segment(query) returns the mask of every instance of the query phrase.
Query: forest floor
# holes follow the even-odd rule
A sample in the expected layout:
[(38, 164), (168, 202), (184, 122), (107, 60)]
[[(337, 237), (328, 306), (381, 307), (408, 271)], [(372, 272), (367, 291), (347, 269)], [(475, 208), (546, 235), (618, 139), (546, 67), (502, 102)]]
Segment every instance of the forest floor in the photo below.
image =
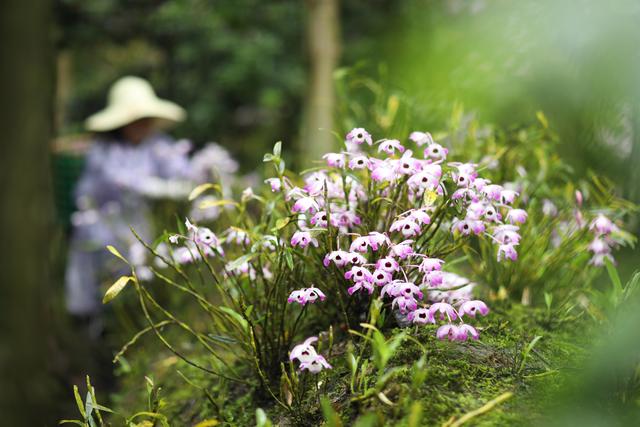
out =
[[(497, 304), (488, 316), (478, 323), (483, 326), (480, 340), (461, 343), (437, 341), (434, 326), (406, 329), (424, 348), (424, 366), (414, 364), (423, 356), (422, 346), (411, 340), (405, 340), (391, 359), (386, 369), (398, 368), (397, 373), (384, 387), (384, 394), (355, 402), (349, 390), (350, 369), (343, 354), (345, 345), (336, 344), (331, 358), (334, 368), (322, 372), (320, 390), (327, 396), (333, 410), (319, 404), (317, 393), (308, 392), (302, 404), (291, 412), (274, 405), (246, 387), (215, 388), (210, 377), (187, 365), (168, 351), (162, 350), (151, 335), (129, 352), (117, 368), (120, 392), (112, 395), (112, 407), (119, 412), (132, 414), (148, 406), (166, 415), (171, 425), (196, 425), (203, 420), (216, 420), (242, 426), (256, 425), (256, 409), (262, 408), (275, 425), (320, 425), (335, 412), (341, 420), (332, 421), (327, 425), (388, 426), (458, 425), (467, 419), (469, 425), (490, 426), (544, 424), (546, 409), (564, 386), (570, 373), (584, 360), (589, 343), (585, 342), (584, 321), (578, 319), (558, 323), (546, 311), (515, 305)], [(161, 389), (157, 403), (149, 402), (145, 374)], [(418, 371), (424, 375), (424, 380), (416, 385)], [(387, 337), (401, 330), (383, 331)], [(376, 374), (371, 368), (372, 383)]]

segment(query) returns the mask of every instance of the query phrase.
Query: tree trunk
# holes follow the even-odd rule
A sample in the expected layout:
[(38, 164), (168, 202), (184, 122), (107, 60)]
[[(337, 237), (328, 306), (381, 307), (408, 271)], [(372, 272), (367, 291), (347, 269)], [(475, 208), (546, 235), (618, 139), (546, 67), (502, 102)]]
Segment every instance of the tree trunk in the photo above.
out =
[(340, 53), (339, 28), (339, 0), (307, 0), (307, 35), (310, 62), (308, 92), (306, 100), (302, 138), (299, 149), (303, 163), (308, 163), (312, 160), (317, 160), (325, 153), (332, 150), (336, 141), (332, 134), (333, 128), (333, 115), (335, 107), (335, 97), (333, 75)]
[(0, 158), (3, 162), (0, 173), (2, 207), (0, 217), (3, 254), (0, 259), (0, 424), (10, 426), (37, 426), (45, 424), (50, 407), (47, 368), (47, 342), (46, 301), (49, 290), (48, 276), (49, 244), (53, 214), (50, 186), (49, 145), (53, 117), (52, 110), (53, 95), (52, 14), (50, 2), (45, 0), (3, 0), (0, 4), (0, 98), (5, 107), (0, 109)]

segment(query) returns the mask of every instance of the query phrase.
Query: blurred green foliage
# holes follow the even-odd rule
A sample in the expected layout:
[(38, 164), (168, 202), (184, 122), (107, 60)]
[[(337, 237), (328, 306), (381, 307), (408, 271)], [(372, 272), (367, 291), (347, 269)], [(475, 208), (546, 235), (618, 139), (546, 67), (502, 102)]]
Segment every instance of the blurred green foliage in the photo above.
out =
[(497, 0), (454, 0), (432, 1), (413, 0), (405, 2), (398, 19), (403, 24), (394, 30), (383, 50), (389, 65), (390, 83), (413, 97), (422, 110), (421, 121), (413, 124), (429, 129), (445, 121), (454, 102), (460, 102), (469, 110), (477, 112), (482, 120), (507, 128), (526, 122), (538, 111), (544, 111), (552, 128), (559, 132), (561, 154), (581, 175), (590, 169), (606, 174), (627, 187), (627, 193), (638, 199), (637, 185), (629, 186), (628, 179), (636, 169), (640, 148), (638, 124), (640, 115), (640, 59), (637, 54), (637, 44), (640, 39), (640, 4), (631, 0), (548, 0), (520, 2)]

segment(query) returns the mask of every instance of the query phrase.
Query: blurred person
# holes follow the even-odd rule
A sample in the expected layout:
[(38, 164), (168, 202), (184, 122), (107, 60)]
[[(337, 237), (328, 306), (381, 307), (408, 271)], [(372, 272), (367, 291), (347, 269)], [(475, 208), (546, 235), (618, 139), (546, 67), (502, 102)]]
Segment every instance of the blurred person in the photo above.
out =
[(178, 198), (186, 196), (191, 186), (189, 156), (191, 146), (188, 141), (175, 141), (162, 130), (183, 120), (187, 114), (180, 106), (157, 97), (152, 87), (146, 80), (136, 77), (122, 77), (110, 88), (107, 107), (86, 119), (86, 129), (94, 133), (94, 139), (87, 154), (85, 167), (74, 193), (77, 210), (72, 216), (72, 232), (65, 279), (66, 305), (69, 312), (88, 327), (90, 335), (96, 337), (102, 333), (100, 283), (104, 280), (113, 278), (122, 263), (106, 251), (105, 246), (113, 245), (134, 265), (142, 267), (136, 272), (142, 277), (151, 272), (144, 267), (145, 250), (132, 233), (130, 227), (148, 242), (152, 237), (149, 198)]

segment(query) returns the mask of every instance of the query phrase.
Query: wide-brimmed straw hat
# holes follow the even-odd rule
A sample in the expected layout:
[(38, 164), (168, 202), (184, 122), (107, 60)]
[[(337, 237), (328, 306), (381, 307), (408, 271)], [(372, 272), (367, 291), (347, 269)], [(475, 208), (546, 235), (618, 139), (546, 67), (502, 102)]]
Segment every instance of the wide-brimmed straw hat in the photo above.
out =
[(187, 114), (183, 108), (172, 102), (158, 98), (149, 82), (139, 77), (126, 76), (121, 78), (113, 84), (109, 91), (107, 107), (86, 119), (85, 125), (88, 130), (98, 132), (111, 131), (143, 118), (154, 118), (161, 119), (160, 126), (183, 121)]

